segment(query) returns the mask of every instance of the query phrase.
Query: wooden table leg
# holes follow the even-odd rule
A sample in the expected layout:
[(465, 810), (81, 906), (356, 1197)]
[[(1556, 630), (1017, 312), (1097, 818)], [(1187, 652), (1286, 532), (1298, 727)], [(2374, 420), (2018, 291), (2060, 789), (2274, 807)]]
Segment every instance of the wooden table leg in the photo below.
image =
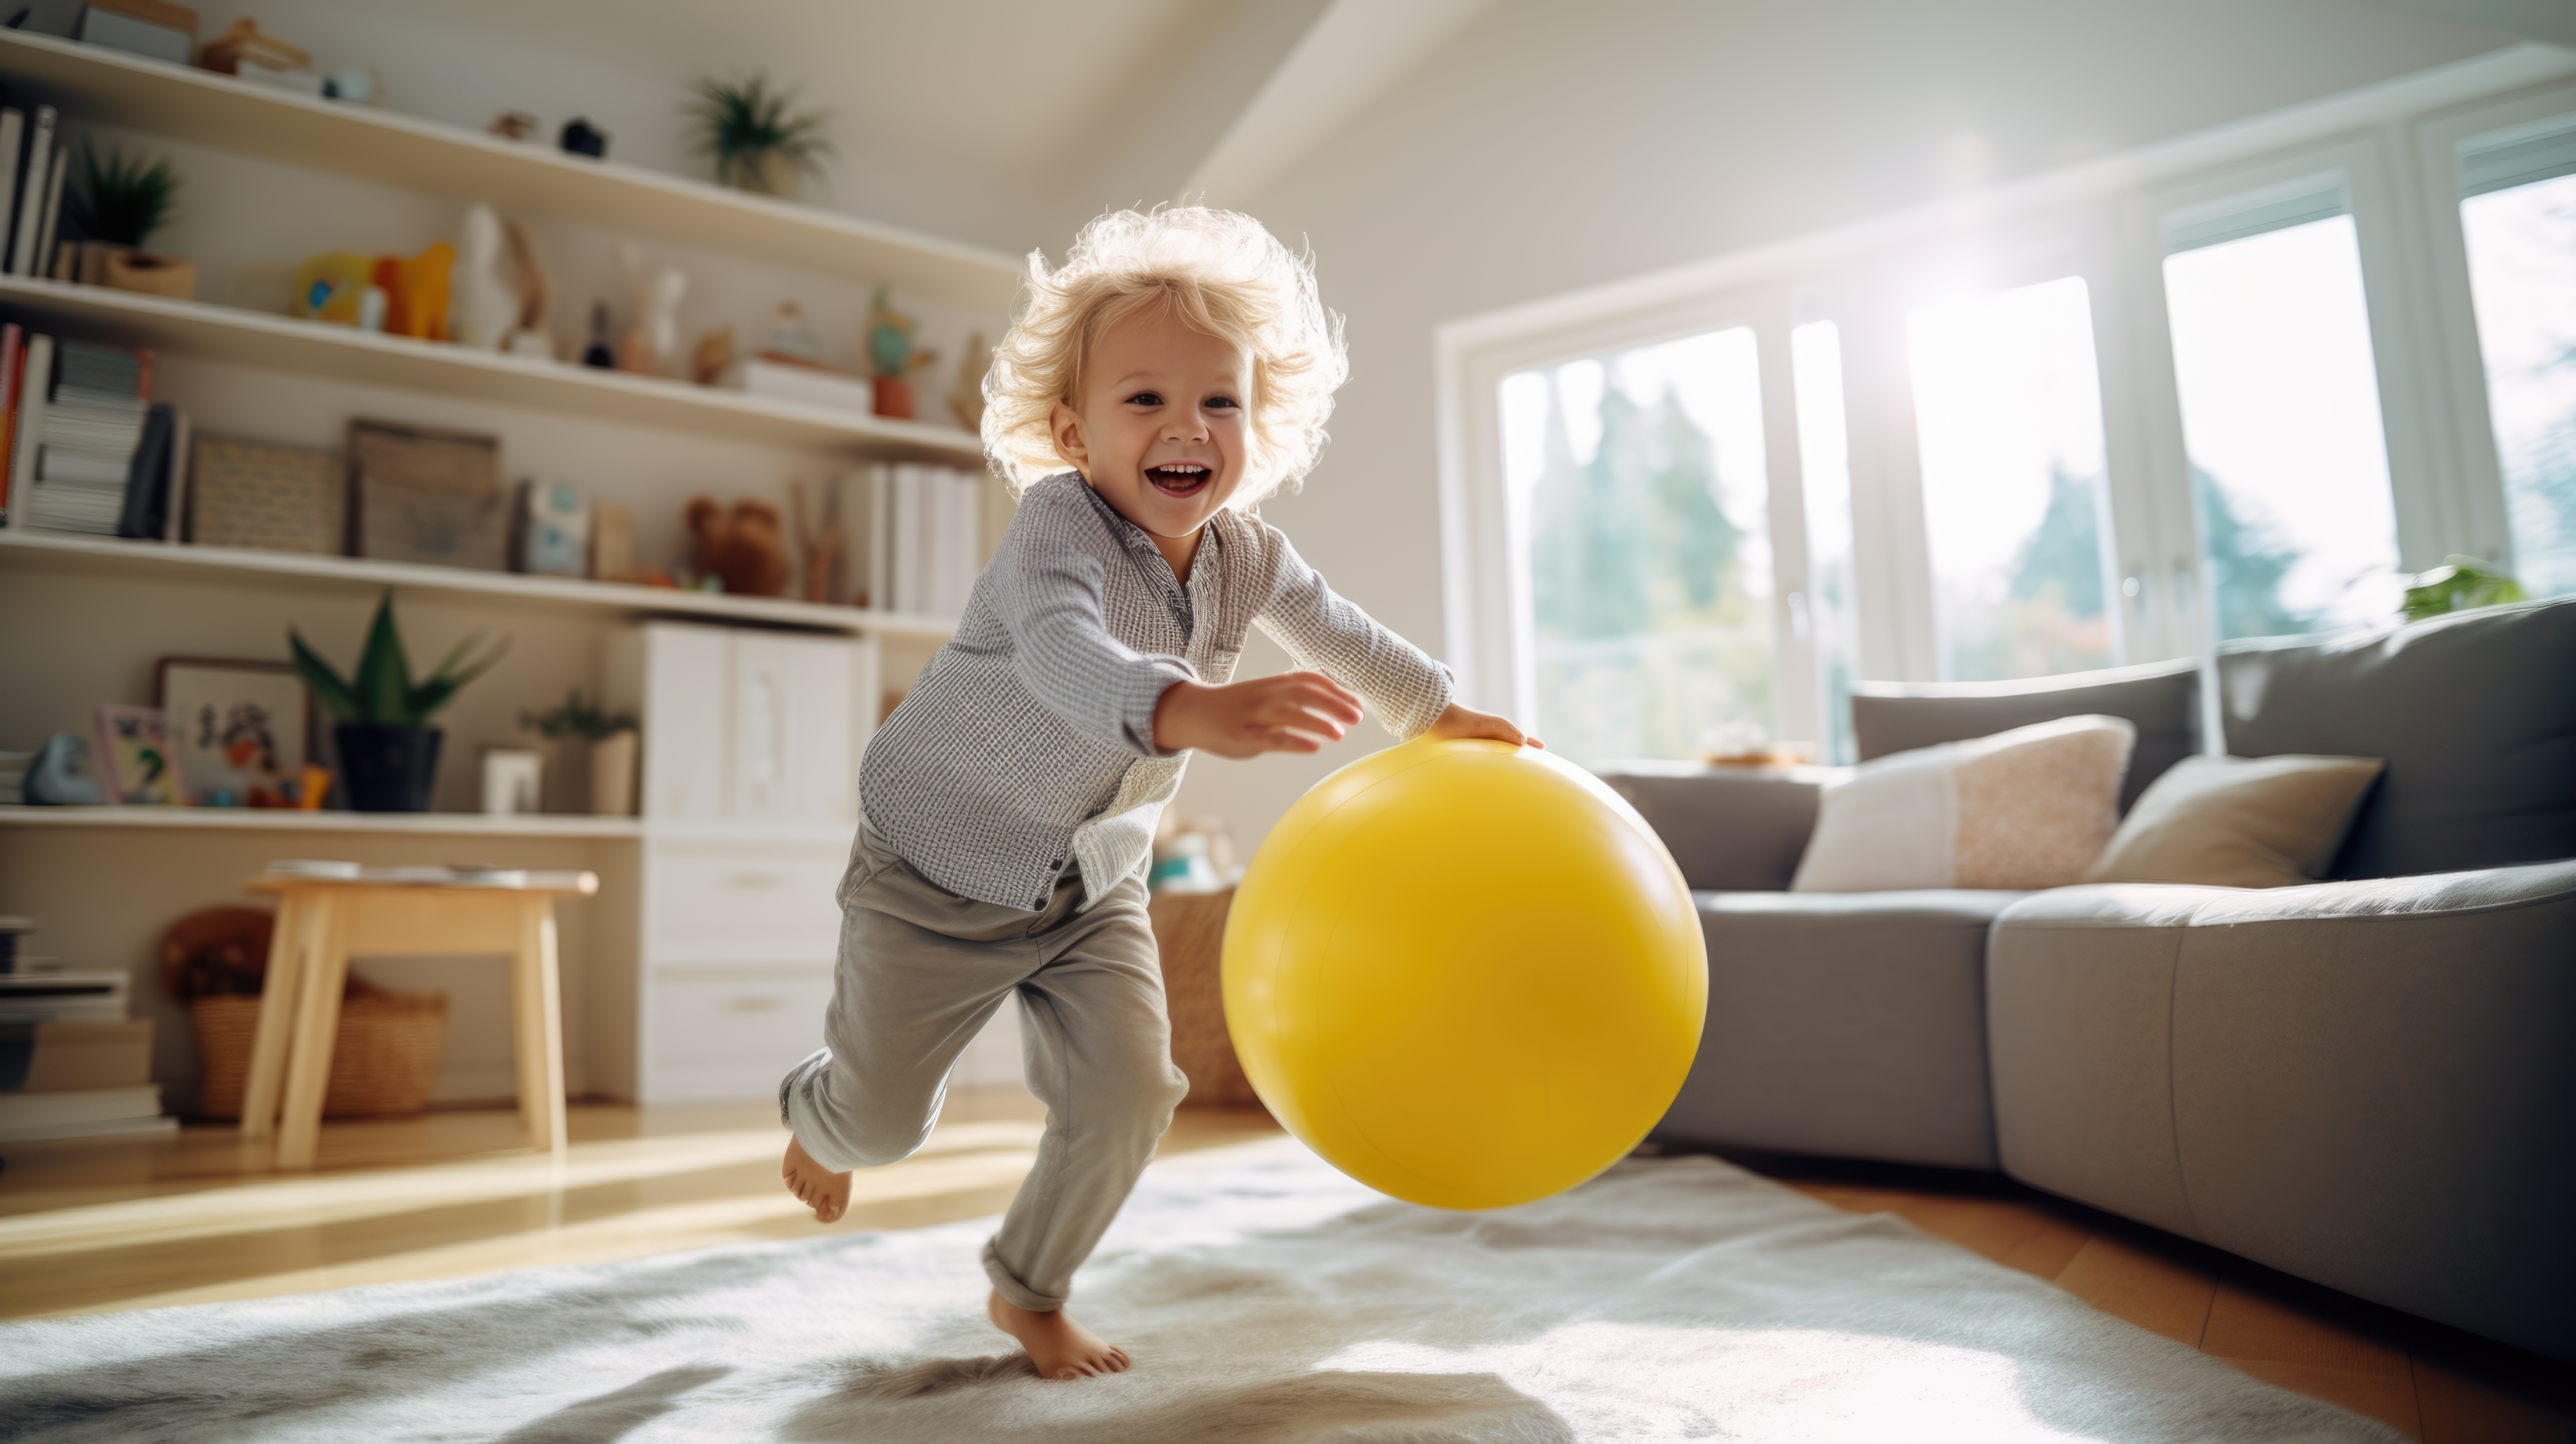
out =
[(317, 1154), (319, 1126), (330, 1075), (349, 960), (350, 910), (356, 900), (331, 891), (317, 891), (310, 905), (317, 914), (317, 945), (307, 960), (290, 1054), (277, 1153), (278, 1168), (310, 1169)]
[(551, 896), (537, 895), (522, 899), (520, 942), (513, 960), (514, 1007), (520, 1108), (532, 1145), (549, 1149), (559, 1159), (568, 1149), (557, 932)]
[(244, 1139), (261, 1139), (274, 1134), (291, 1035), (294, 1027), (304, 958), (313, 950), (310, 930), (320, 916), (299, 891), (285, 891), (273, 924), (272, 944), (263, 981), (260, 1006), (241, 1106), (240, 1131)]

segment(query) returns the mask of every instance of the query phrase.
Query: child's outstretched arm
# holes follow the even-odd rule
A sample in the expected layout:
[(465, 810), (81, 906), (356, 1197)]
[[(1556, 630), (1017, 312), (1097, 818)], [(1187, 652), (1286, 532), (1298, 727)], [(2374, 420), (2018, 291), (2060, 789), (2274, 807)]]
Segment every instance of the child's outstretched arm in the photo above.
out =
[(1453, 739), (1490, 739), (1517, 745), (1544, 746), (1505, 717), (1467, 707), (1455, 701), (1453, 680), (1446, 669), (1333, 590), (1277, 529), (1256, 521), (1259, 537), (1275, 565), (1270, 595), (1255, 620), (1303, 666), (1331, 681), (1366, 698), (1391, 733), (1406, 740), (1424, 734)]
[(1329, 677), (1313, 672), (1292, 672), (1220, 686), (1185, 681), (1172, 685), (1160, 697), (1155, 714), (1154, 741), (1167, 750), (1198, 749), (1239, 761), (1269, 752), (1314, 753), (1330, 741), (1339, 740), (1363, 715), (1359, 698)]

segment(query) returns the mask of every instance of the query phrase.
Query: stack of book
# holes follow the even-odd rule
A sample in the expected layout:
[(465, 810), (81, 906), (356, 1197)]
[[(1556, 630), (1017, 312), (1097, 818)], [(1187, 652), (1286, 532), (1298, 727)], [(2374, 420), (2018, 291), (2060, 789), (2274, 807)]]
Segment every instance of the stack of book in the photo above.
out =
[(869, 570), (873, 579), (872, 598), (879, 607), (902, 613), (944, 617), (962, 616), (975, 580), (988, 554), (983, 517), (986, 477), (950, 468), (896, 463), (870, 468), (871, 509)]
[(0, 426), (8, 454), (6, 490), (0, 493), (0, 524), (133, 538), (177, 540), (183, 499), (187, 420), (168, 405), (151, 402), (153, 353), (40, 335), (26, 336), (13, 324), (0, 328), (0, 394), (8, 408)]
[(67, 972), (0, 973), (0, 1143), (105, 1135), (174, 1132), (177, 1120), (162, 1115), (159, 1085), (149, 1082), (152, 1021), (127, 1018), (127, 976), (119, 972)]
[(0, 272), (17, 276), (41, 276), (49, 273), (59, 225), (68, 155), (57, 139), (59, 116), (54, 106), (37, 105), (32, 122), (19, 108), (0, 108), (0, 210), (6, 213), (6, 227), (0, 230)]

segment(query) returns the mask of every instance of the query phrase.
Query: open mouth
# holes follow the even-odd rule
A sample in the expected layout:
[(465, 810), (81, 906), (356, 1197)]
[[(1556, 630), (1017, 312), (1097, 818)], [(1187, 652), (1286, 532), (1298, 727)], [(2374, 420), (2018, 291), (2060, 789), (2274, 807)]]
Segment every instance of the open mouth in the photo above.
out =
[(1144, 475), (1159, 493), (1178, 499), (1195, 496), (1213, 481), (1213, 468), (1194, 462), (1175, 462), (1147, 468)]

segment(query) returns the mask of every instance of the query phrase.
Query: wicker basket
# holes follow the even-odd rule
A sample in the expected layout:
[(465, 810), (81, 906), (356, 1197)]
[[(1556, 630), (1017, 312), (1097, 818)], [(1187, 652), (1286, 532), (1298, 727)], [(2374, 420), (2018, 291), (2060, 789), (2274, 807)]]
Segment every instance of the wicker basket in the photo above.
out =
[[(325, 1117), (394, 1116), (424, 1112), (435, 1077), (449, 1007), (446, 995), (367, 991), (344, 998), (323, 1111)], [(189, 1004), (202, 1067), (199, 1114), (220, 1118), (239, 1118), (261, 999), (251, 995), (218, 995), (196, 998)]]

